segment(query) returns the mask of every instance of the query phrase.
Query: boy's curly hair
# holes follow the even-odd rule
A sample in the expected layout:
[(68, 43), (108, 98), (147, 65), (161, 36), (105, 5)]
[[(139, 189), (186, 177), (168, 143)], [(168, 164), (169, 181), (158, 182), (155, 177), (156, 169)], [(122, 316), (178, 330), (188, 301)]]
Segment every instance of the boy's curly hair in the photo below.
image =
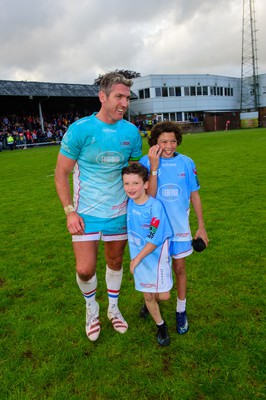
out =
[(151, 134), (148, 140), (150, 147), (157, 144), (158, 138), (162, 133), (169, 132), (167, 133), (173, 132), (175, 135), (177, 142), (177, 146), (179, 146), (182, 142), (182, 131), (178, 123), (174, 122), (166, 121), (162, 121), (164, 122), (159, 122), (154, 125), (151, 130)]

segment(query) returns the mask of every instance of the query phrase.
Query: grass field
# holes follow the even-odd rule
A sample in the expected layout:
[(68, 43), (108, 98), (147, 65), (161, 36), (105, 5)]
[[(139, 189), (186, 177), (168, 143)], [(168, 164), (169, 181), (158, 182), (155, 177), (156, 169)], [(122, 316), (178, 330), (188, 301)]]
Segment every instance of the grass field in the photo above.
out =
[[(206, 226), (210, 241), (209, 248), (201, 254), (194, 254), (187, 259), (188, 288), (187, 303), (190, 331), (184, 337), (175, 333), (175, 310), (176, 294), (173, 289), (170, 301), (162, 305), (162, 313), (168, 324), (171, 337), (170, 347), (162, 348), (157, 345), (154, 324), (151, 319), (140, 321), (138, 315), (143, 296), (134, 289), (132, 277), (129, 272), (129, 259), (127, 250), (124, 259), (124, 275), (120, 299), (120, 309), (130, 325), (127, 333), (121, 336), (113, 330), (107, 318), (107, 297), (105, 283), (105, 261), (100, 250), (97, 273), (99, 284), (97, 295), (101, 308), (102, 332), (97, 342), (91, 343), (85, 336), (85, 310), (84, 301), (75, 282), (74, 260), (70, 238), (65, 227), (65, 218), (54, 187), (54, 170), (59, 147), (39, 148), (25, 150), (5, 151), (0, 154), (1, 180), (0, 262), (1, 266), (1, 321), (0, 398), (14, 400), (51, 399), (128, 400), (234, 400), (265, 399), (265, 258), (266, 129), (249, 130), (185, 135), (179, 151), (194, 158), (199, 174)], [(192, 211), (191, 218), (192, 231), (196, 231), (195, 217)], [(144, 154), (148, 150), (147, 141), (143, 138)]]

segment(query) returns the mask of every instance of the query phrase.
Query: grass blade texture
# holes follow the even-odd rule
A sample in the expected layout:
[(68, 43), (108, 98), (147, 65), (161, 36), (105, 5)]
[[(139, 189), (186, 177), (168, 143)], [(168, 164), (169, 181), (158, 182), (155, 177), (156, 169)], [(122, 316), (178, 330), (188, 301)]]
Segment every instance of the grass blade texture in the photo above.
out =
[[(107, 318), (107, 297), (105, 281), (105, 262), (101, 243), (97, 268), (98, 282), (97, 297), (100, 303), (101, 335), (96, 343), (89, 342), (85, 334), (85, 304), (75, 281), (75, 265), (70, 236), (67, 231), (65, 217), (54, 187), (54, 172), (59, 146), (23, 150), (3, 151), (0, 155), (1, 177), (0, 181), (1, 195), (0, 249), (1, 279), (1, 369), (0, 392), (2, 399), (23, 400), (41, 399), (138, 400), (170, 399), (187, 400), (232, 400), (265, 399), (265, 225), (265, 179), (266, 129), (231, 131), (185, 135), (179, 151), (191, 157), (196, 162), (201, 186), (200, 193), (204, 210), (205, 222), (210, 241), (208, 249), (201, 253), (195, 253), (187, 259), (188, 290), (187, 295), (187, 307), (190, 329), (186, 335), (178, 335), (175, 330), (175, 315), (176, 293), (173, 288), (170, 300), (161, 306), (163, 316), (168, 323), (171, 345), (163, 349), (157, 345), (155, 325), (150, 318), (145, 321), (139, 319), (139, 309), (143, 301), (141, 294), (135, 291), (132, 277), (129, 271), (129, 257), (127, 249), (124, 258), (124, 274), (119, 303), (121, 310), (129, 325), (126, 335), (116, 334)], [(196, 231), (196, 219), (191, 209), (191, 221), (192, 233)], [(143, 137), (143, 153), (148, 151), (147, 139)]]

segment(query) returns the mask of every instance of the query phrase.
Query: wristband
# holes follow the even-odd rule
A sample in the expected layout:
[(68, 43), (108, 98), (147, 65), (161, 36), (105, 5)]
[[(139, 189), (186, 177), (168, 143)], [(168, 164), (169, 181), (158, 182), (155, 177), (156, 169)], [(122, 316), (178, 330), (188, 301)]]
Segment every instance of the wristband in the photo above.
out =
[(65, 214), (68, 215), (72, 212), (75, 212), (76, 211), (74, 207), (72, 206), (74, 205), (69, 205), (65, 207), (64, 208)]
[(152, 170), (150, 171), (152, 176), (157, 176), (157, 170)]

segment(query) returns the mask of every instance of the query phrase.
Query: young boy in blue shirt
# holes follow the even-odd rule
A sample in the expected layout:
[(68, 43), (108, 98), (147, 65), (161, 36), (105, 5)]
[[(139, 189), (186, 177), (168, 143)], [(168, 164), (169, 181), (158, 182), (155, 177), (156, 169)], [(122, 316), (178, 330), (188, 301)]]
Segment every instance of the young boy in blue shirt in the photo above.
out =
[[(182, 133), (178, 123), (167, 121), (162, 121), (153, 126), (149, 140), (150, 148), (148, 154), (142, 157), (139, 162), (150, 170), (149, 189), (149, 193), (160, 200), (163, 204), (172, 226), (174, 233), (171, 245), (172, 264), (176, 279), (177, 298), (176, 315), (176, 329), (179, 334), (185, 334), (189, 328), (186, 311), (186, 285), (187, 281), (186, 272), (186, 257), (192, 253), (192, 238), (189, 220), (190, 202), (195, 210), (198, 223), (198, 228), (194, 236), (194, 239), (201, 237), (207, 247), (208, 239), (204, 224), (201, 200), (198, 191), (200, 187), (196, 167), (192, 159), (184, 155), (177, 152), (176, 149), (182, 142)], [(144, 305), (141, 310), (141, 316), (146, 316), (148, 312)]]
[(149, 185), (148, 181), (149, 177), (148, 170), (143, 166), (139, 164), (135, 164), (123, 168), (122, 172), (124, 189), (129, 198), (127, 208), (127, 223), (128, 241), (131, 259), (130, 266), (130, 271), (134, 276), (135, 286), (136, 290), (143, 292), (146, 306), (155, 322), (158, 328), (157, 339), (158, 343), (162, 346), (169, 345), (170, 339), (165, 321), (162, 319), (158, 302), (168, 300), (170, 296), (170, 290), (173, 284), (172, 277), (171, 261), (169, 253), (170, 240), (173, 234), (171, 226), (162, 204), (159, 200), (147, 195), (146, 191)]

